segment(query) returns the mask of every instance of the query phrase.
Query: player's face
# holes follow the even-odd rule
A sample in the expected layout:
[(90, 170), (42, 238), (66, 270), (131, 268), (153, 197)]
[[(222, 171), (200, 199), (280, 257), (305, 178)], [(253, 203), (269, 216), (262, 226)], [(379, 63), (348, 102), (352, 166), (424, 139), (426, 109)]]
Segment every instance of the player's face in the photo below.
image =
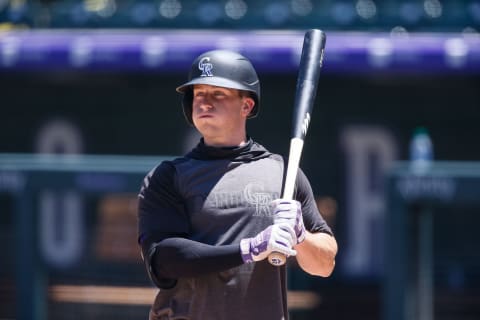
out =
[(234, 137), (245, 132), (245, 123), (248, 115), (252, 109), (254, 104), (253, 99), (245, 95), (241, 95), (239, 90), (207, 85), (195, 85), (193, 91), (192, 118), (195, 126), (200, 132), (206, 141), (214, 139), (218, 141), (226, 140), (230, 137)]

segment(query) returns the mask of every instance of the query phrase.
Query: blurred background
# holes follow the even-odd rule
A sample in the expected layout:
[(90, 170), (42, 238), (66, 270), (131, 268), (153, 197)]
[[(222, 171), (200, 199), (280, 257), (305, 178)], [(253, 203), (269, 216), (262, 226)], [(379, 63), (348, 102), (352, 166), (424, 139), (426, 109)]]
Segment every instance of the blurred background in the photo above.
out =
[[(472, 0), (336, 0), (228, 0), (224, 1), (164, 0), (0, 0), (0, 288), (0, 319), (146, 319), (155, 291), (144, 270), (136, 242), (136, 195), (144, 175), (161, 160), (183, 154), (199, 141), (197, 133), (185, 123), (175, 87), (185, 81), (193, 59), (201, 52), (217, 48), (235, 49), (250, 58), (260, 76), (262, 90), (260, 115), (248, 123), (249, 134), (272, 151), (287, 155), (298, 65), (304, 32), (312, 27), (324, 30), (327, 35), (325, 58), (315, 106), (301, 164), (311, 182), (320, 210), (335, 232), (340, 247), (336, 269), (330, 278), (313, 278), (300, 271), (293, 262), (289, 269), (289, 302), (292, 319), (480, 319), (479, 189), (480, 81), (480, 1)], [(433, 149), (433, 173), (413, 174), (406, 163), (412, 156), (409, 150), (414, 132), (420, 127), (428, 133)]]

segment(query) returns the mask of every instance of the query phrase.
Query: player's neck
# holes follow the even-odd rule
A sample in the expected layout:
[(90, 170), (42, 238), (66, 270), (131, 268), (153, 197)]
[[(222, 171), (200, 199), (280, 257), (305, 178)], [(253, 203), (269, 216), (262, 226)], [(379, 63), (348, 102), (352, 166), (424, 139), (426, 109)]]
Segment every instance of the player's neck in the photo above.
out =
[(221, 136), (214, 137), (212, 136), (203, 136), (204, 142), (207, 146), (218, 147), (226, 147), (241, 146), (247, 144), (247, 139), (245, 131), (244, 133), (235, 135)]

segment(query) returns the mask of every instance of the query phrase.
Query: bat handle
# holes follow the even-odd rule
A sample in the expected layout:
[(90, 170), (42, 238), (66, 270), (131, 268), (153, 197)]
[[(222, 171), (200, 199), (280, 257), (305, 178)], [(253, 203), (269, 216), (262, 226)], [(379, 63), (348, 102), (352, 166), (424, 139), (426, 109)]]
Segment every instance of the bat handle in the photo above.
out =
[[(282, 198), (291, 200), (293, 199), (294, 189), (295, 183), (300, 161), (301, 155), (303, 148), (304, 140), (299, 138), (292, 138), (290, 144), (289, 161), (288, 159), (287, 171)], [(268, 257), (268, 261), (274, 266), (280, 266), (285, 264), (288, 257), (279, 252), (272, 252)]]

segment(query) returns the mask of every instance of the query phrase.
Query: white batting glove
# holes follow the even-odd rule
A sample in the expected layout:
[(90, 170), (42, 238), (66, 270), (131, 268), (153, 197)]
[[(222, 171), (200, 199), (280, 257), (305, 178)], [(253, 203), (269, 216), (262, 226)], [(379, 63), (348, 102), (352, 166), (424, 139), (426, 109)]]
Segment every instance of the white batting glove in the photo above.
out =
[(296, 245), (304, 241), (306, 234), (301, 207), (301, 202), (294, 200), (281, 199), (277, 199), (272, 202), (273, 210), (274, 224), (288, 224), (294, 229), (296, 237)]
[(271, 252), (278, 252), (286, 256), (296, 256), (296, 251), (292, 249), (292, 248), (296, 240), (295, 232), (291, 226), (287, 224), (279, 224), (275, 225), (272, 225), (268, 227), (253, 238), (246, 238), (241, 240), (240, 245), (242, 258), (245, 263), (251, 263), (251, 262), (264, 260)]

